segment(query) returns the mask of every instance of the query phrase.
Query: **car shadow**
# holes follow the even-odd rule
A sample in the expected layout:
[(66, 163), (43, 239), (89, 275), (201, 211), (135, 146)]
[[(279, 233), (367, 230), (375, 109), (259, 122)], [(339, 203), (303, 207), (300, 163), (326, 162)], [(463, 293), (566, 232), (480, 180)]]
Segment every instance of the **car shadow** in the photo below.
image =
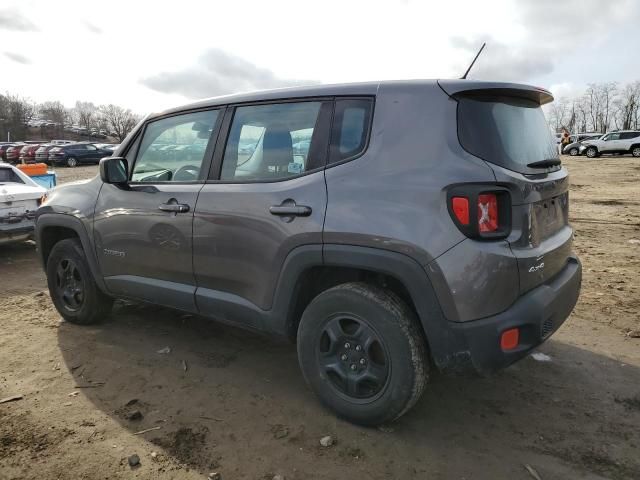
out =
[[(67, 367), (89, 400), (132, 432), (155, 429), (141, 435), (178, 462), (205, 474), (215, 468), (234, 478), (264, 478), (273, 472), (286, 472), (286, 478), (350, 478), (355, 475), (379, 478), (531, 478), (524, 465), (533, 466), (542, 478), (640, 478), (640, 459), (637, 454), (640, 443), (640, 369), (552, 339), (541, 348), (543, 362), (529, 357), (490, 378), (442, 377), (435, 373), (417, 406), (394, 424), (375, 429), (358, 427), (341, 420), (320, 405), (299, 374), (295, 346), (204, 319), (161, 308), (120, 302), (107, 322), (97, 326), (81, 327), (63, 322), (58, 330), (58, 339)], [(331, 434), (337, 443), (328, 449), (319, 445), (320, 437)]]

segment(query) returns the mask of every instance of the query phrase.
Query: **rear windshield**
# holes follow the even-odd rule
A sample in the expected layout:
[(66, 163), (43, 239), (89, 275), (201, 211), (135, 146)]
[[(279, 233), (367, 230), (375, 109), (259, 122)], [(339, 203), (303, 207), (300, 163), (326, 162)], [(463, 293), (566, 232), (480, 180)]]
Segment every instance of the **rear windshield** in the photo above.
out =
[(458, 132), (460, 143), (470, 153), (487, 161), (509, 169), (525, 173), (539, 173), (539, 169), (528, 168), (527, 164), (539, 161), (558, 158), (558, 150), (540, 105), (532, 100), (513, 97), (476, 95), (458, 97)]

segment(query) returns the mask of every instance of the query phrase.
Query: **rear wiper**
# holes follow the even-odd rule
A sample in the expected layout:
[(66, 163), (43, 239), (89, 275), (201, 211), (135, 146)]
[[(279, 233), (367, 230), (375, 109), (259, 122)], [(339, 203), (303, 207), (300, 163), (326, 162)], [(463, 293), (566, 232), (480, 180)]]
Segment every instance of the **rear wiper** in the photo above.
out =
[(538, 161), (527, 164), (527, 167), (532, 168), (546, 168), (561, 165), (561, 160), (559, 159), (546, 159), (544, 160)]

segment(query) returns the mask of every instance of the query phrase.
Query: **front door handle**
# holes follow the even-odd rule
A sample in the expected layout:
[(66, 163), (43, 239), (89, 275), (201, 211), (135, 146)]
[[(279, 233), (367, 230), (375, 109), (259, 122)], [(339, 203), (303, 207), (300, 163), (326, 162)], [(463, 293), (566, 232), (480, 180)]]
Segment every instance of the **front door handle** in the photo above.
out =
[(270, 213), (273, 215), (285, 217), (295, 217), (293, 216), (305, 217), (310, 216), (312, 212), (312, 208), (308, 206), (301, 205), (297, 205), (294, 203), (290, 205), (283, 205), (271, 206), (269, 209)]
[(159, 210), (168, 212), (181, 213), (185, 213), (190, 210), (190, 206), (187, 204), (182, 204), (178, 203), (176, 199), (172, 198), (166, 203), (164, 203), (158, 206)]

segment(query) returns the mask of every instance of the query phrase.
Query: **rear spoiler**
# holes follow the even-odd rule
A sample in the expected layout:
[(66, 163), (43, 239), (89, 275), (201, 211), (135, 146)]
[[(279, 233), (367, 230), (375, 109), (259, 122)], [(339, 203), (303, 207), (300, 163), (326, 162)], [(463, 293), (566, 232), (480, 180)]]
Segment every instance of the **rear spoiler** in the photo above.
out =
[(455, 79), (449, 80), (437, 80), (438, 84), (443, 91), (450, 97), (455, 97), (462, 94), (486, 94), (517, 97), (531, 100), (543, 105), (551, 102), (555, 99), (549, 91), (542, 88), (522, 84), (498, 82), (483, 81)]

